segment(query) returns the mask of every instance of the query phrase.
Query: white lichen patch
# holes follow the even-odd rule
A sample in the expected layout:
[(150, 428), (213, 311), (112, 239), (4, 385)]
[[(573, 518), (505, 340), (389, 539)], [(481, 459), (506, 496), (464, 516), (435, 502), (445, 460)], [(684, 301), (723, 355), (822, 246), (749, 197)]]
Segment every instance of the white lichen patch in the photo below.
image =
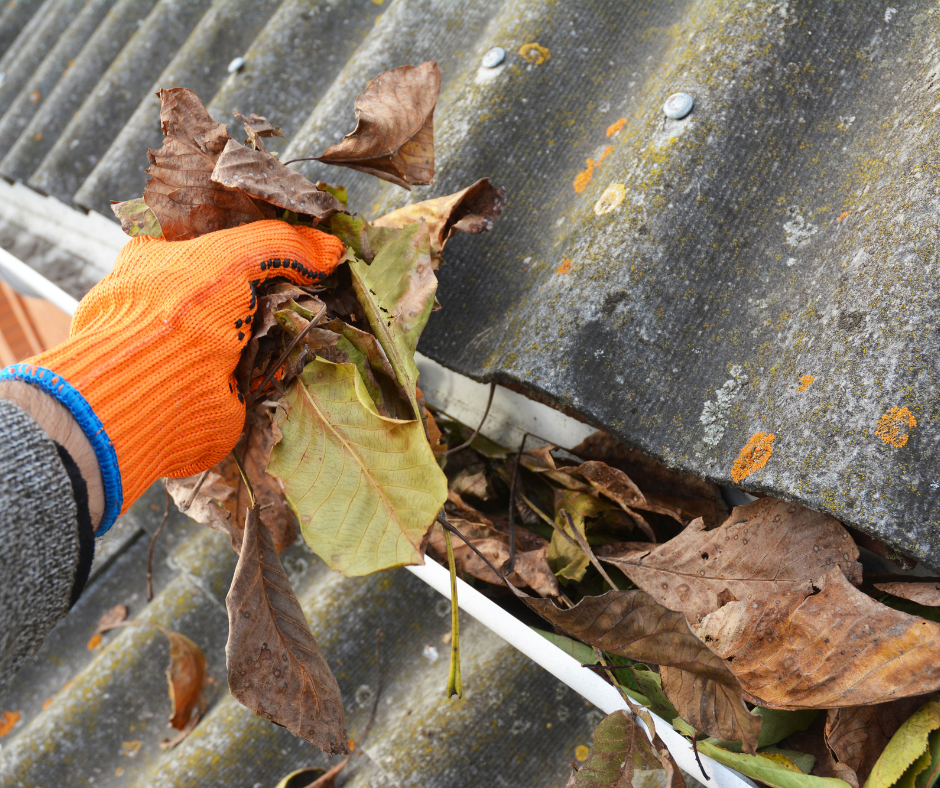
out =
[(818, 228), (814, 224), (807, 222), (801, 214), (797, 206), (791, 206), (786, 212), (792, 217), (790, 221), (784, 223), (783, 227), (786, 233), (786, 243), (791, 246), (796, 247), (803, 245), (817, 232)]
[(622, 183), (614, 183), (607, 188), (596, 202), (594, 208), (595, 215), (601, 215), (612, 212), (621, 205), (626, 195), (625, 185)]
[(749, 379), (740, 365), (732, 365), (730, 370), (731, 377), (716, 392), (716, 398), (705, 402), (699, 419), (704, 429), (703, 444), (710, 449), (715, 448), (723, 437), (731, 410)]

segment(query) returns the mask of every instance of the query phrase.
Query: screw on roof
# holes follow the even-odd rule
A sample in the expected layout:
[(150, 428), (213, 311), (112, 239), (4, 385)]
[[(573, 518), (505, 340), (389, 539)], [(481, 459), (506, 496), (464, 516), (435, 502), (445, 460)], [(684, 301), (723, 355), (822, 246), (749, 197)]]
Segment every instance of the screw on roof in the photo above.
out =
[(681, 119), (687, 116), (691, 111), (693, 107), (694, 101), (692, 96), (683, 92), (678, 92), (671, 95), (666, 101), (663, 106), (663, 110), (667, 118), (676, 119)]
[(493, 47), (485, 53), (482, 59), (482, 66), (485, 68), (494, 68), (500, 65), (505, 60), (505, 50), (500, 47)]

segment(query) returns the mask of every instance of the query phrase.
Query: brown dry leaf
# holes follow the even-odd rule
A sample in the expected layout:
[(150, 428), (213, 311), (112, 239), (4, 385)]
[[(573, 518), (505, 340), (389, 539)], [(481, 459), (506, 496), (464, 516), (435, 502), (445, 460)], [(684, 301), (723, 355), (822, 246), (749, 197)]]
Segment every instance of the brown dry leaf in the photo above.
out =
[[(265, 471), (276, 440), (266, 406), (259, 404), (247, 412), (244, 431), (234, 449), (239, 454), (259, 503), (264, 509), (264, 523), (270, 529), (279, 554), (291, 546), (298, 534), (296, 519), (287, 501), (279, 481)], [(196, 521), (230, 536), (234, 551), (239, 552), (243, 536), (243, 523), (250, 505), (250, 497), (231, 453), (213, 468), (186, 514)], [(178, 507), (182, 507), (189, 498), (193, 488), (199, 479), (199, 475), (176, 480), (167, 478), (166, 486)]]
[[(252, 320), (252, 332), (248, 343), (242, 352), (235, 374), (242, 391), (248, 391), (253, 377), (261, 345), (260, 340), (267, 336), (273, 327), (278, 324), (276, 314), (284, 305), (291, 301), (299, 301), (312, 298), (308, 293), (295, 285), (288, 283), (279, 283), (268, 290), (266, 294), (258, 299), (258, 308)], [(310, 311), (316, 311), (323, 303), (319, 302), (318, 306)]]
[(321, 190), (299, 173), (282, 164), (268, 152), (243, 146), (234, 140), (229, 139), (217, 161), (211, 175), (212, 182), (239, 191), (263, 201), (298, 214), (308, 215), (318, 222), (346, 209), (344, 205), (331, 194)]
[(482, 464), (475, 464), (460, 471), (449, 483), (449, 488), (459, 496), (468, 495), (483, 501), (488, 501), (494, 498), (496, 494)]
[(218, 157), (230, 139), (224, 124), (215, 124), (194, 92), (183, 87), (159, 91), (162, 127), (165, 138), (161, 150), (148, 152), (150, 178), (145, 186), (143, 199), (156, 215), (165, 238), (170, 241), (191, 239), (213, 231), (235, 227), (245, 223), (276, 217), (272, 205), (251, 199), (248, 195), (212, 182), (211, 175)]
[(760, 599), (795, 591), (811, 592), (812, 583), (836, 565), (855, 583), (862, 581), (857, 547), (840, 523), (831, 517), (771, 498), (765, 498), (734, 510), (722, 527), (707, 532), (700, 517), (670, 541), (641, 554), (634, 552), (621, 557), (608, 556), (605, 560), (621, 569), (634, 583), (667, 608), (684, 612), (693, 625), (726, 602)]
[(94, 634), (98, 635), (111, 629), (126, 619), (128, 614), (128, 609), (126, 605), (122, 604), (118, 604), (104, 613), (100, 619), (95, 630)]
[(245, 144), (250, 144), (256, 150), (265, 151), (266, 149), (261, 138), (280, 137), (284, 137), (281, 127), (272, 125), (266, 118), (253, 113), (247, 118), (235, 109), (233, 116), (242, 123), (245, 130), (249, 138)]
[(439, 265), (441, 254), (451, 236), (458, 231), (476, 234), (490, 231), (506, 204), (506, 189), (494, 187), (486, 177), (457, 193), (405, 206), (373, 221), (372, 226), (402, 228), (406, 225), (424, 219), (427, 223), (430, 234), (432, 256)]
[(839, 568), (834, 567), (808, 591), (798, 591), (749, 602), (731, 602), (705, 617), (696, 631), (716, 653), (726, 659), (751, 701), (771, 709), (834, 708), (874, 704), (934, 691), (940, 688), (940, 624), (888, 608), (853, 587)]
[(600, 431), (590, 436), (572, 450), (573, 454), (585, 460), (597, 460), (622, 470), (643, 491), (645, 496), (657, 500), (666, 499), (665, 505), (679, 512), (686, 521), (702, 516), (710, 527), (727, 518), (728, 511), (717, 485), (671, 469), (654, 459), (617, 441), (607, 433)]
[(358, 121), (356, 128), (339, 143), (327, 149), (317, 160), (324, 163), (347, 167), (364, 172), (408, 189), (413, 185), (427, 185), (432, 182), (434, 172), (433, 113), (440, 90), (441, 80), (440, 70), (436, 62), (429, 61), (417, 66), (403, 66), (389, 70), (371, 80), (354, 104)]
[(910, 697), (882, 704), (828, 710), (825, 731), (826, 743), (840, 763), (852, 768), (859, 785), (865, 783), (879, 757), (898, 728), (924, 704), (925, 697)]
[(255, 508), (247, 516), (241, 553), (226, 600), (230, 629), (226, 652), (229, 689), (234, 697), (252, 711), (282, 726), (331, 755), (348, 752), (346, 728), (340, 691), (335, 679), (312, 634), (282, 566), (269, 531), (260, 521)]
[(664, 692), (683, 718), (697, 730), (727, 741), (740, 741), (745, 750), (754, 753), (762, 723), (759, 717), (750, 713), (744, 704), (740, 684), (726, 664), (692, 633), (683, 614), (666, 609), (643, 591), (613, 591), (597, 597), (584, 597), (573, 609), (561, 610), (550, 600), (534, 600), (525, 596), (523, 601), (547, 620), (572, 637), (594, 647), (639, 661), (660, 665)]
[(886, 593), (929, 607), (940, 607), (940, 582), (887, 582), (885, 583), (875, 583), (874, 587)]
[(207, 662), (201, 648), (189, 638), (177, 632), (161, 629), (170, 641), (170, 664), (166, 671), (167, 682), (171, 703), (170, 724), (180, 732), (189, 725), (192, 717), (197, 714), (201, 717), (207, 705), (203, 690), (206, 679)]
[[(515, 530), (517, 551), (515, 556), (514, 571), (508, 578), (515, 586), (528, 587), (543, 597), (557, 596), (560, 590), (558, 582), (547, 561), (548, 542), (518, 526)], [(499, 568), (509, 559), (509, 536), (493, 528), (450, 517), (450, 523), (455, 527), (495, 566)], [(464, 543), (454, 539), (453, 549), (457, 569), (493, 585), (502, 585), (502, 580)], [(428, 547), (443, 560), (446, 556), (446, 548), (443, 531), (435, 527), (430, 533)]]
[(459, 493), (449, 489), (447, 501), (460, 513), (462, 518), (472, 523), (489, 526), (493, 525), (492, 521), (476, 508), (466, 502)]
[(818, 777), (832, 777), (844, 780), (854, 788), (860, 788), (857, 776), (851, 768), (844, 764), (838, 764), (825, 741), (825, 732), (826, 716), (820, 713), (810, 727), (803, 731), (799, 731), (791, 734), (787, 737), (788, 745), (795, 751), (804, 753), (814, 756), (815, 762), (811, 773)]

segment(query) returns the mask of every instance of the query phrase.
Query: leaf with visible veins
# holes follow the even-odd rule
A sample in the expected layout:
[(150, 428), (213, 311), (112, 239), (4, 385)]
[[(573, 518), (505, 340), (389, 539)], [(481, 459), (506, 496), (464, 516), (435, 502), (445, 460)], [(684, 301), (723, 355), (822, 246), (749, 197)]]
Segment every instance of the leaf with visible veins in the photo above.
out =
[(165, 138), (161, 150), (148, 152), (150, 177), (144, 189), (143, 199), (154, 212), (167, 240), (172, 241), (191, 239), (213, 231), (235, 227), (248, 222), (275, 218), (275, 209), (267, 203), (253, 200), (249, 195), (211, 181), (211, 175), (217, 160), (230, 138), (224, 124), (215, 124), (194, 92), (184, 88), (160, 90), (162, 127)]
[(657, 754), (643, 730), (626, 711), (617, 710), (601, 721), (594, 732), (593, 746), (588, 760), (575, 774), (568, 784), (577, 788), (629, 788), (641, 782), (635, 779), (635, 771), (646, 772), (656, 770), (663, 772), (661, 785), (670, 786), (672, 776), (667, 774)]
[(418, 339), (430, 315), (437, 287), (437, 280), (431, 265), (428, 229), (421, 221), (396, 232), (396, 236), (378, 252), (370, 266), (359, 260), (352, 261), (349, 265), (356, 294), (370, 324), (413, 408), (416, 418), (421, 419), (416, 394), (418, 371), (414, 358)]
[(726, 661), (746, 692), (748, 700), (762, 706), (778, 708), (835, 708), (874, 704), (940, 690), (940, 624), (897, 611), (879, 603), (853, 587), (838, 567), (834, 567), (809, 590), (797, 590), (746, 602), (730, 602), (704, 618), (695, 631)]
[(280, 479), (294, 510), (300, 515), (302, 532), (308, 545), (334, 570), (353, 577), (400, 565), (423, 562), (422, 543), (447, 497), (446, 480), (436, 461), (419, 422), (393, 419), (379, 415), (354, 364), (333, 364), (316, 357), (289, 388), (285, 400), (289, 407), (285, 415), (279, 408), (276, 419), (284, 438), (274, 448), (268, 470)]
[(239, 191), (270, 204), (298, 214), (308, 215), (318, 222), (346, 209), (344, 205), (329, 192), (321, 190), (299, 173), (282, 164), (268, 152), (243, 146), (231, 138), (226, 144), (211, 173), (212, 182), (233, 190)]
[(356, 128), (339, 143), (327, 149), (317, 160), (324, 163), (347, 167), (367, 173), (407, 189), (412, 185), (427, 185), (432, 182), (434, 172), (433, 113), (440, 90), (441, 80), (440, 70), (436, 62), (429, 61), (417, 66), (402, 66), (383, 73), (371, 80), (356, 100), (355, 107), (358, 122)]
[(770, 497), (734, 509), (726, 523), (708, 532), (701, 518), (690, 524), (675, 538), (644, 553), (632, 552), (621, 557), (609, 556), (604, 559), (619, 568), (637, 585), (666, 607), (684, 612), (692, 624), (718, 609), (726, 601), (744, 601), (777, 596), (797, 589), (810, 593), (812, 583), (836, 565), (853, 581), (861, 582), (861, 567), (858, 561), (858, 550), (845, 528), (833, 518)]
[(746, 750), (754, 753), (762, 720), (748, 711), (742, 699), (741, 688), (733, 673), (690, 629), (683, 614), (666, 609), (643, 591), (613, 591), (597, 597), (585, 597), (573, 608), (563, 611), (550, 600), (534, 600), (522, 594), (523, 601), (547, 620), (574, 638), (608, 652), (639, 661), (660, 665), (664, 692), (683, 718), (697, 730), (725, 740), (740, 741)]
[(240, 556), (226, 601), (230, 627), (226, 655), (229, 687), (233, 697), (255, 713), (282, 726), (331, 755), (348, 752), (346, 727), (340, 691), (335, 679), (312, 634), (281, 563), (268, 529), (261, 523), (257, 508), (249, 510)]
[(912, 697), (881, 704), (833, 709), (828, 710), (825, 731), (825, 741), (840, 763), (846, 765), (855, 772), (859, 784), (865, 784), (877, 760), (897, 730), (926, 700), (922, 697)]

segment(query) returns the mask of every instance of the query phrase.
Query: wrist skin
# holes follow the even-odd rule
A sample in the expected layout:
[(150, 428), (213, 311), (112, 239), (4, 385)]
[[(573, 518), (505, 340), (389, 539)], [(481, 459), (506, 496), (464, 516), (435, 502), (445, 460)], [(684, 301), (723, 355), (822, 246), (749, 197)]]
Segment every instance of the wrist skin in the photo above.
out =
[(103, 516), (105, 505), (104, 484), (96, 456), (91, 444), (67, 408), (55, 399), (34, 385), (20, 381), (4, 380), (0, 382), (0, 398), (12, 402), (30, 415), (53, 441), (63, 446), (76, 463), (87, 486), (90, 518), (93, 528), (97, 528)]

